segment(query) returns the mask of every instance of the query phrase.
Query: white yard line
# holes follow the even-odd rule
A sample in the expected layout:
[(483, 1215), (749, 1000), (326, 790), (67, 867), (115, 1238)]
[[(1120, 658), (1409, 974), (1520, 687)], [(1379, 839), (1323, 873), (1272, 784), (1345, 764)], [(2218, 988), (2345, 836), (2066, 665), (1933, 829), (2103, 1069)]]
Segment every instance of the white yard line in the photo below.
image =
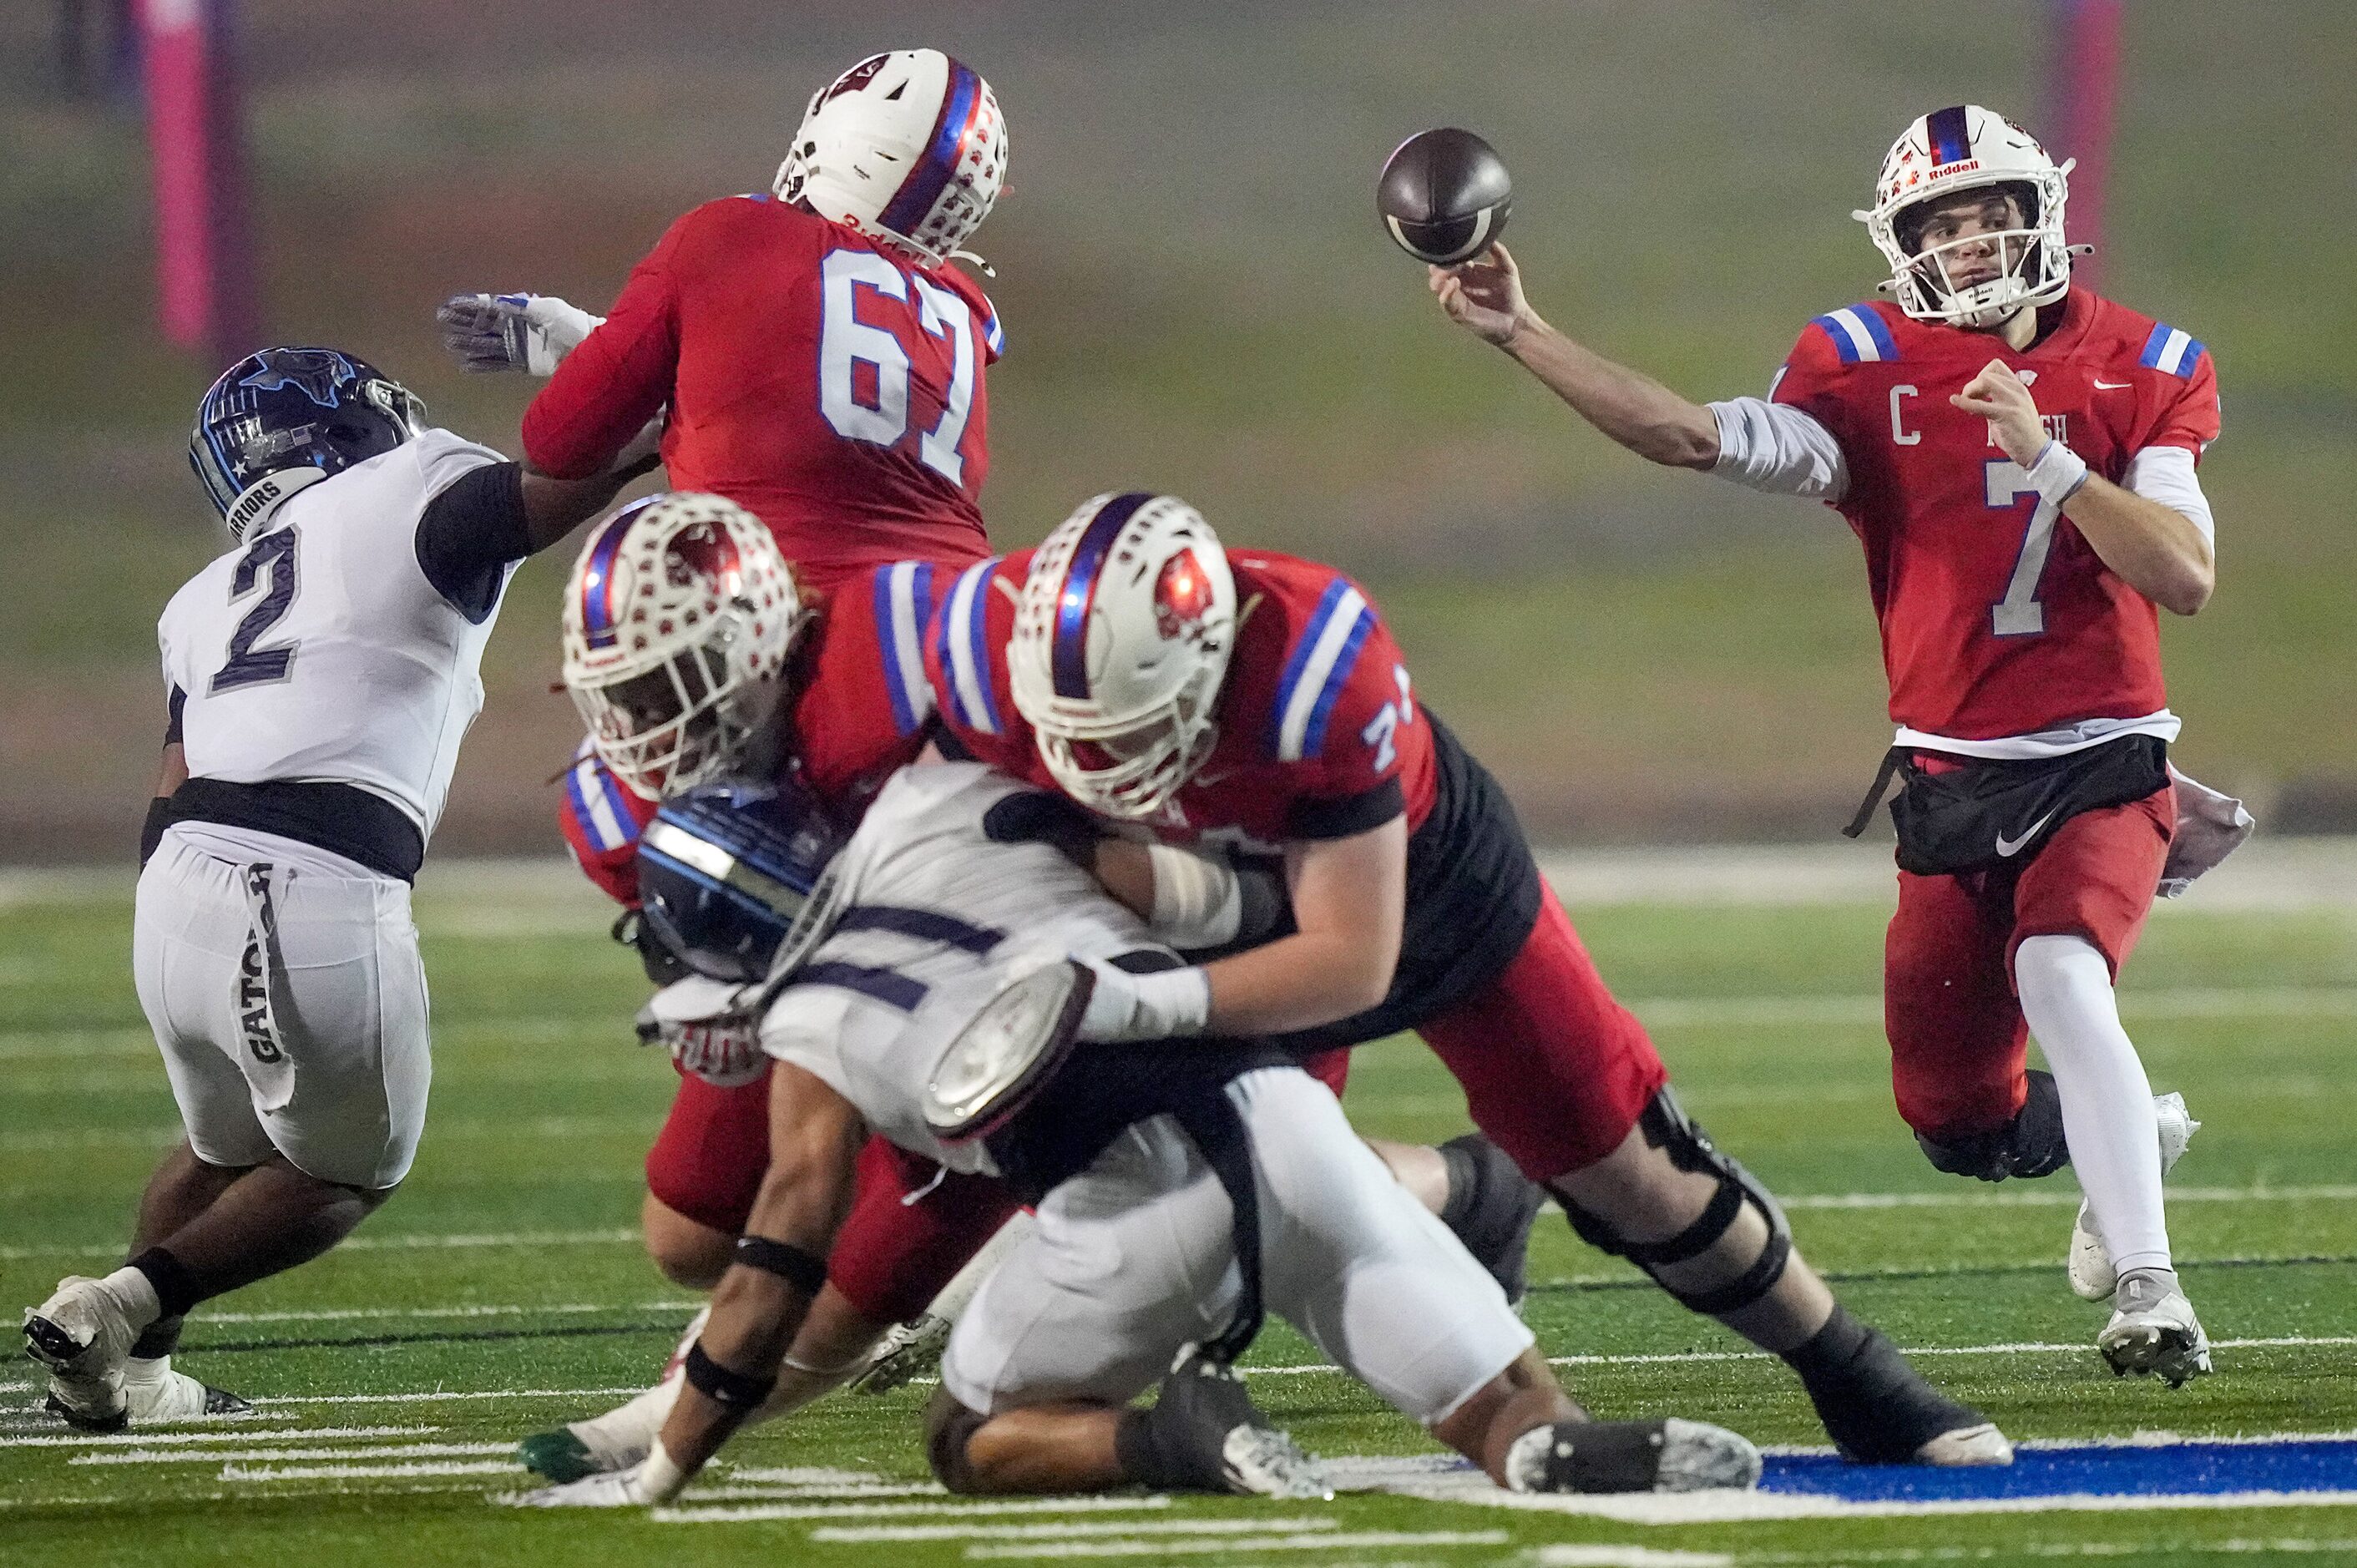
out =
[[(439, 1235), (361, 1234), (341, 1242), (336, 1250), (339, 1253), (453, 1249), (496, 1249), (636, 1244), (641, 1232), (630, 1227), (601, 1230), (565, 1231), (534, 1231)], [(119, 1255), (124, 1249), (121, 1241), (0, 1248), (0, 1262), (63, 1257)]]
[(438, 1457), (444, 1458), (512, 1453), (514, 1443), (492, 1442), (489, 1443), (424, 1443), (385, 1445), (357, 1444), (323, 1447), (255, 1447), (221, 1451), (161, 1450), (148, 1447), (81, 1455), (68, 1461), (72, 1466), (145, 1465), (250, 1461), (386, 1459)]
[[(424, 1436), (441, 1430), (432, 1425), (392, 1425), (311, 1428), (290, 1427), (276, 1431), (255, 1430), (250, 1422), (239, 1423), (234, 1430), (175, 1433), (139, 1432), (105, 1434), (48, 1432), (38, 1434), (0, 1438), (0, 1449), (47, 1447), (109, 1448), (154, 1448), (167, 1445), (188, 1445), (304, 1442), (321, 1440)], [(294, 1420), (291, 1416), (258, 1419)]]
[(721, 1523), (770, 1520), (898, 1517), (952, 1518), (1073, 1513), (1151, 1511), (1170, 1508), (1173, 1499), (1167, 1495), (1033, 1499), (981, 1502), (937, 1501), (887, 1503), (813, 1504), (767, 1503), (744, 1506), (689, 1507), (701, 1493), (692, 1491), (682, 1504), (652, 1509), (650, 1518), (663, 1523)]
[(466, 1401), (543, 1399), (581, 1399), (631, 1395), (645, 1391), (642, 1384), (624, 1386), (565, 1389), (464, 1391), (420, 1391), (385, 1393), (307, 1396), (265, 1396), (253, 1398), (250, 1402), (259, 1407), (325, 1405), (393, 1404)]
[(1095, 1520), (1063, 1523), (1006, 1524), (974, 1523), (822, 1527), (808, 1531), (811, 1541), (835, 1544), (935, 1541), (964, 1540), (1050, 1540), (1191, 1534), (1203, 1535), (1332, 1531), (1339, 1529), (1339, 1520), (1322, 1515), (1241, 1520)]
[[(1631, 1545), (1589, 1544), (1553, 1544), (1532, 1548), (1523, 1560), (1536, 1568), (1732, 1568), (1739, 1561), (1745, 1563), (1768, 1562), (1772, 1559), (1747, 1556), (1739, 1560), (1728, 1553), (1654, 1549)], [(1807, 1559), (1807, 1561), (1838, 1561), (1837, 1556)]]
[(268, 1482), (318, 1479), (382, 1479), (514, 1474), (522, 1468), (519, 1461), (510, 1460), (372, 1465), (246, 1466), (225, 1464), (220, 1476), (222, 1480), (242, 1482)]
[[(1778, 1359), (1767, 1352), (1726, 1350), (1632, 1355), (1574, 1354), (1548, 1358), (1551, 1366), (1629, 1366), (1693, 1362), (1724, 1362)], [(1967, 1346), (1907, 1347), (1902, 1353), (1911, 1357), (2029, 1354), (2083, 1354), (2092, 1351), (2092, 1342), (2004, 1342)], [(2341, 1348), (2357, 1346), (2357, 1336), (2309, 1337), (2288, 1336), (2212, 1340), (2212, 1349), (2292, 1348)], [(1329, 1364), (1260, 1366), (1247, 1363), (1243, 1369), (1250, 1376), (1308, 1375), (1340, 1372), (1340, 1368)]]
[(1510, 1538), (1505, 1530), (1478, 1531), (1368, 1531), (1251, 1536), (1171, 1538), (972, 1545), (965, 1551), (967, 1560), (1148, 1557), (1219, 1552), (1327, 1552), (1405, 1547), (1502, 1546)]

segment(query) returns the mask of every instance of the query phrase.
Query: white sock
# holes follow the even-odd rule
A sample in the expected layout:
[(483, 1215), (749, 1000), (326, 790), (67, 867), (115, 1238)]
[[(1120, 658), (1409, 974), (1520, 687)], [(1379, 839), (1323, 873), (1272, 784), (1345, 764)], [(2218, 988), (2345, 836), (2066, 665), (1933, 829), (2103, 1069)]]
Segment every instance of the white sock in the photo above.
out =
[(161, 1316), (161, 1305), (152, 1283), (144, 1272), (125, 1264), (100, 1282), (121, 1305), (135, 1335), (141, 1333)]
[(2124, 1275), (2134, 1269), (2172, 1269), (2164, 1213), (2157, 1125), (2148, 1078), (2120, 1020), (2107, 962), (2100, 950), (2080, 936), (2045, 935), (2026, 938), (2016, 950), (2015, 977), (2022, 1010), (2055, 1078), (2072, 1165), (2115, 1267)]

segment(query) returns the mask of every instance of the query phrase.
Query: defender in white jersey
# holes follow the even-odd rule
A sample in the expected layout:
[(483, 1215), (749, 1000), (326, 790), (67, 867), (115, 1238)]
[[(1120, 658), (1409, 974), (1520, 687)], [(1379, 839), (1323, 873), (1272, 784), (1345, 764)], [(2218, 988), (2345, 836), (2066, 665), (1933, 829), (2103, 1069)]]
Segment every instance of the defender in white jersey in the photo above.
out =
[[(608, 1506), (669, 1499), (768, 1396), (795, 1331), (822, 1285), (860, 1142), (872, 1131), (950, 1169), (1003, 1176), (1037, 1199), (1038, 1224), (985, 1282), (951, 1337), (928, 1436), (936, 1474), (957, 1492), (1071, 1491), (1125, 1486), (1307, 1496), (1326, 1490), (1315, 1466), (1254, 1411), (1231, 1362), (1256, 1328), (1263, 1300), (1397, 1407), (1518, 1490), (1637, 1490), (1750, 1484), (1758, 1453), (1737, 1434), (1694, 1423), (1589, 1423), (1562, 1392), (1496, 1283), (1350, 1129), (1332, 1093), (1273, 1047), (1242, 1041), (1082, 1047), (1037, 1070), (1019, 1103), (1001, 1101), (985, 1134), (943, 1122), (940, 1087), (972, 1024), (1017, 983), (1063, 971), (1082, 997), (1082, 967), (1168, 968), (1180, 961), (1065, 852), (1028, 835), (1029, 790), (976, 763), (906, 768), (888, 783), (815, 891), (763, 994), (762, 1047), (773, 1058), (771, 1164), (737, 1258), (685, 1361), (686, 1387), (644, 1464), (535, 1494), (542, 1506)], [(763, 867), (682, 846), (718, 881), (745, 889), (779, 878)], [(1160, 1378), (1164, 1391), (1151, 1411), (1128, 1402)]]
[(423, 404), (365, 361), (329, 349), (266, 349), (231, 367), (205, 396), (191, 442), (191, 460), (234, 543), (173, 596), (158, 625), (169, 712), (159, 785), (144, 837), (135, 928), (134, 974), (188, 1133), (147, 1185), (128, 1264), (102, 1279), (70, 1278), (24, 1322), (32, 1354), (51, 1368), (51, 1407), (85, 1428), (227, 1412), (242, 1403), (169, 1368), (183, 1317), (197, 1303), (317, 1257), (350, 1232), (407, 1174), (422, 1128), (430, 1071), (425, 991), (408, 893), (445, 800), (461, 739), (483, 703), (479, 666), (513, 565), (599, 510), (644, 458), (581, 483), (551, 480), (425, 421)]

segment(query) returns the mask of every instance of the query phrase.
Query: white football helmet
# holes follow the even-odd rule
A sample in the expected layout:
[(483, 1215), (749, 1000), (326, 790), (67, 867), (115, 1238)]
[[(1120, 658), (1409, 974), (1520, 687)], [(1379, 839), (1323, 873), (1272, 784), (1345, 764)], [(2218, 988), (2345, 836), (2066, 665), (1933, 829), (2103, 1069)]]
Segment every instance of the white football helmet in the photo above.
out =
[[(2071, 259), (2063, 231), (2068, 177), (2075, 159), (2057, 166), (2038, 141), (2019, 125), (1985, 108), (1966, 104), (1942, 109), (1915, 121), (1888, 152), (1876, 185), (1874, 208), (1853, 212), (1891, 267), (1891, 278), (1883, 285), (1910, 317), (1975, 328), (1994, 328), (2021, 310), (2060, 300), (2068, 291)], [(1954, 194), (1996, 187), (2018, 187), (2025, 227), (1974, 235), (1920, 250), (1922, 204)], [(1968, 247), (1978, 257), (1996, 247), (1998, 274), (1961, 287), (1951, 283), (1949, 263)]]
[(1107, 816), (1141, 820), (1157, 812), (1201, 766), (1219, 738), (1213, 713), (1232, 650), (1237, 599), (1230, 566), (1217, 537), (1198, 512), (1177, 497), (1132, 492), (1101, 495), (1082, 504), (1039, 546), (1021, 594), (1007, 656), (1012, 694), (1052, 776), (1075, 800)]
[(813, 614), (768, 528), (746, 510), (715, 494), (660, 494), (625, 508), (591, 532), (567, 584), (563, 612), (563, 676), (601, 760), (629, 787), (650, 799), (683, 789), (726, 769), (776, 711), (790, 654)]
[(813, 95), (771, 188), (780, 201), (803, 201), (821, 215), (874, 237), (904, 245), (937, 265), (956, 251), (987, 216), (1002, 188), (1007, 159), (1007, 135), (995, 94), (979, 73), (936, 49), (907, 49), (872, 56)]

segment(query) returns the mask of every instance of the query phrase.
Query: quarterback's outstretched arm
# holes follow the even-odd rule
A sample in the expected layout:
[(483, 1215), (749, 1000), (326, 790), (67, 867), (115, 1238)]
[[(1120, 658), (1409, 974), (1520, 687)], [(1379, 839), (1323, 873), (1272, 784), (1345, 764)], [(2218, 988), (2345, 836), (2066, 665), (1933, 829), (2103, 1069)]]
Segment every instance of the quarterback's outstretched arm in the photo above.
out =
[(1430, 268), (1430, 285), (1449, 317), (1514, 358), (1589, 424), (1614, 441), (1651, 462), (1706, 471), (1717, 463), (1720, 450), (1718, 421), (1708, 408), (1681, 396), (1648, 376), (1600, 356), (1553, 328), (1528, 305), (1512, 255), (1500, 243), (1474, 261), (1451, 268)]

